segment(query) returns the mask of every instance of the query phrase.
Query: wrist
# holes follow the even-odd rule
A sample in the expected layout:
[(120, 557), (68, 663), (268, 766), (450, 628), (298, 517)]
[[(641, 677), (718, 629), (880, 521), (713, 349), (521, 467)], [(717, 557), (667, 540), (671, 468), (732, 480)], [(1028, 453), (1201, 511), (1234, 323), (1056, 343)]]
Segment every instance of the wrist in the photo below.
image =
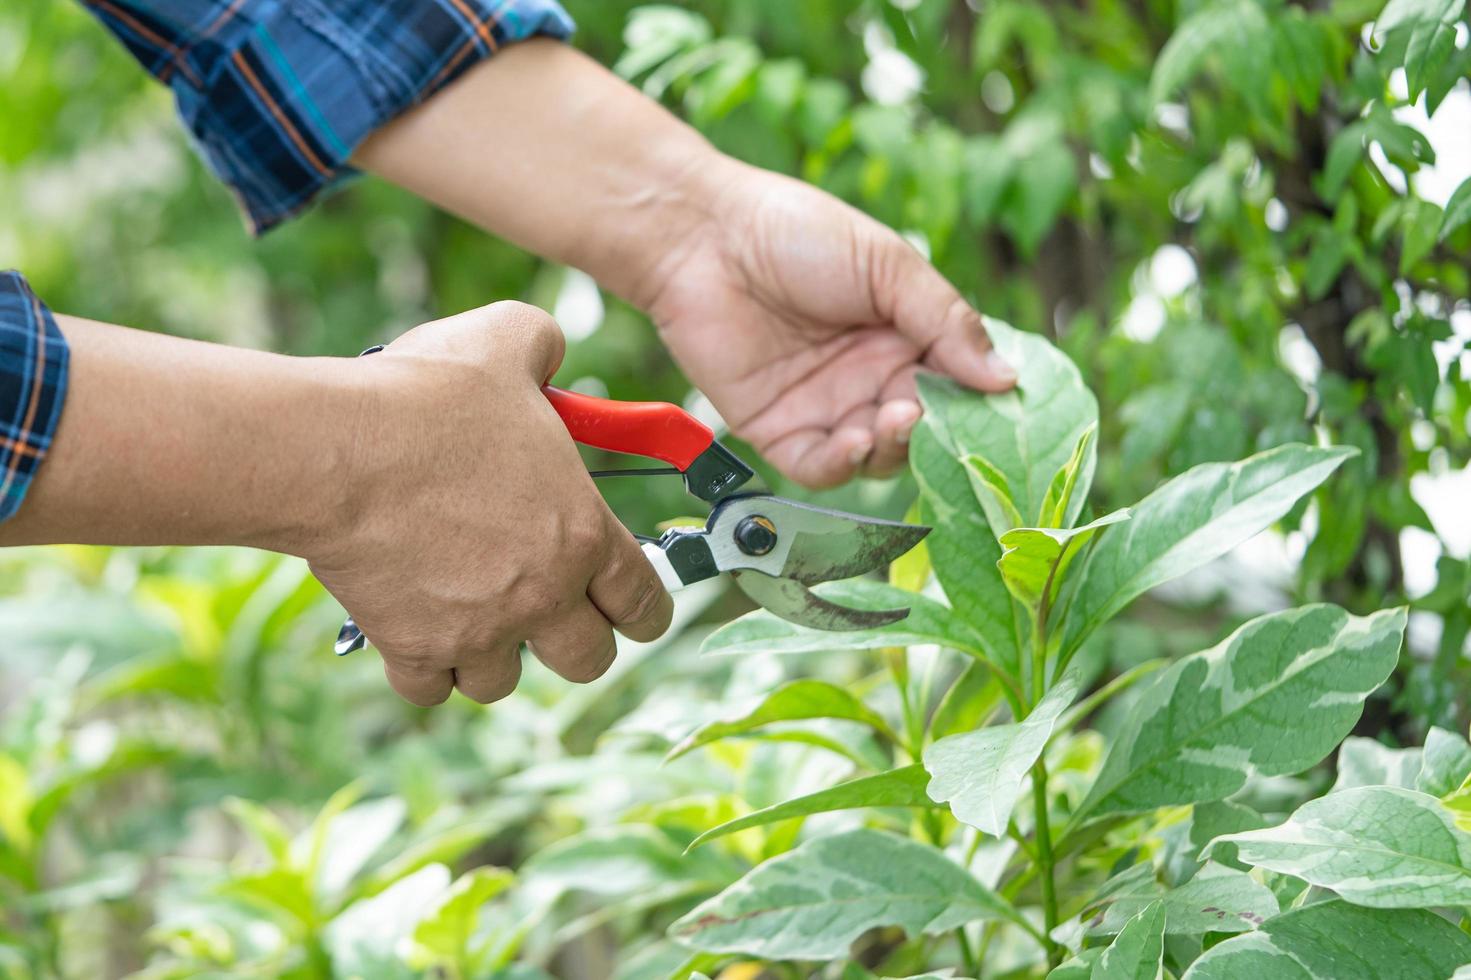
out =
[(361, 515), (366, 451), (371, 448), (372, 386), (364, 365), (347, 358), (286, 358), (291, 407), (277, 417), (283, 425), (277, 434), (278, 459), (256, 465), (256, 470), (275, 471), (274, 486), (264, 487), (258, 499), (266, 504), (244, 523), (236, 543), (314, 560), (332, 550), (350, 531)]
[(670, 131), (661, 142), (646, 142), (641, 160), (631, 168), (636, 175), (601, 203), (597, 220), (580, 241), (570, 263), (588, 272), (607, 288), (644, 311), (651, 311), (668, 282), (690, 255), (715, 238), (720, 227), (721, 200), (744, 166), (716, 149), (691, 129), (670, 119)]

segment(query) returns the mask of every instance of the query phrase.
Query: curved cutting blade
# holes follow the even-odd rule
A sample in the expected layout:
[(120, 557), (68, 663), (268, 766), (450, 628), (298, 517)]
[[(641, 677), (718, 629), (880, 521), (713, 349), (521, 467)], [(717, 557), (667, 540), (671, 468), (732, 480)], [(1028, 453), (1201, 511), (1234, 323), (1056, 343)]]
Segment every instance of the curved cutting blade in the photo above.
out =
[[(710, 518), (710, 541), (721, 570), (756, 570), (809, 585), (853, 577), (881, 569), (916, 545), (928, 534), (931, 528), (836, 511), (765, 494), (754, 494), (728, 498)], [(744, 555), (729, 542), (730, 531), (750, 515), (766, 518), (776, 530), (778, 544), (771, 554), (760, 556)]]
[(851, 631), (873, 628), (900, 621), (908, 615), (910, 609), (859, 610), (836, 604), (817, 595), (793, 578), (775, 577), (756, 571), (734, 571), (730, 575), (753, 601), (778, 617), (805, 627), (828, 631)]

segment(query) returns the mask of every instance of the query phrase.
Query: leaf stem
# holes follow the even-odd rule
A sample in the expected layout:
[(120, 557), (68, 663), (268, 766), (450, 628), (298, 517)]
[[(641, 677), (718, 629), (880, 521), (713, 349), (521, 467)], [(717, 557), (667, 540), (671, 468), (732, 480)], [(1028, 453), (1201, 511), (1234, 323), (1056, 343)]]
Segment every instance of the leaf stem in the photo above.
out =
[[(1048, 792), (1048, 776), (1044, 748), (1032, 769), (1036, 849), (1036, 858), (1041, 884), (1044, 921), (1042, 944), (1050, 968), (1055, 968), (1061, 961), (1060, 949), (1051, 937), (1059, 919), (1055, 885), (1055, 866), (1049, 821)], [(1049, 576), (1037, 609), (1032, 638), (1032, 693), (1034, 706), (1044, 698), (1046, 689), (1047, 621), (1050, 604), (1048, 597), (1056, 570), (1055, 566)]]
[(1105, 702), (1140, 679), (1168, 664), (1168, 659), (1156, 658), (1141, 663), (1118, 676), (1067, 711), (1058, 722), (1054, 729), (1053, 737), (1067, 731)]
[(1048, 774), (1044, 758), (1039, 758), (1033, 768), (1033, 793), (1035, 817), (1036, 854), (1042, 893), (1044, 924), (1045, 928), (1041, 940), (1048, 959), (1049, 968), (1055, 968), (1061, 960), (1059, 948), (1051, 937), (1059, 921), (1054, 875), (1054, 860), (1049, 823), (1047, 799)]
[(980, 965), (966, 935), (964, 925), (955, 930), (956, 939), (960, 950), (963, 962), (967, 975), (980, 977)]

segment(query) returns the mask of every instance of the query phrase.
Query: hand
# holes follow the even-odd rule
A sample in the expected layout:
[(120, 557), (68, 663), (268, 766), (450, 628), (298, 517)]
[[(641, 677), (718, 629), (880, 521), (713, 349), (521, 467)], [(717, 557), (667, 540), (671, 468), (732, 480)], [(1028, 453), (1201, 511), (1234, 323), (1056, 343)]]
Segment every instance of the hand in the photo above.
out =
[(700, 178), (715, 200), (708, 219), (680, 243), (675, 257), (663, 263), (660, 278), (646, 303), (675, 359), (733, 429), (789, 477), (811, 487), (835, 486), (861, 471), (875, 476), (891, 473), (906, 460), (908, 437), (920, 414), (913, 375), (922, 368), (946, 374), (971, 387), (993, 393), (1011, 388), (1017, 375), (991, 348), (980, 316), (921, 255), (893, 231), (825, 193), (804, 183), (727, 161), (719, 169), (702, 168)]
[(550, 317), (530, 306), (503, 302), (418, 327), (376, 355), (361, 361), (364, 407), (349, 484), (355, 488), (337, 536), (308, 557), (313, 572), (352, 615), (382, 655), (389, 683), (405, 700), (426, 706), (443, 702), (454, 688), (484, 704), (508, 695), (519, 681), (523, 640), (546, 665), (571, 682), (590, 682), (605, 673), (615, 657), (614, 629), (635, 640), (653, 640), (669, 627), (673, 604), (631, 534), (621, 526), (598, 494), (564, 426), (539, 389), (557, 369), (564, 351), (562, 334)]

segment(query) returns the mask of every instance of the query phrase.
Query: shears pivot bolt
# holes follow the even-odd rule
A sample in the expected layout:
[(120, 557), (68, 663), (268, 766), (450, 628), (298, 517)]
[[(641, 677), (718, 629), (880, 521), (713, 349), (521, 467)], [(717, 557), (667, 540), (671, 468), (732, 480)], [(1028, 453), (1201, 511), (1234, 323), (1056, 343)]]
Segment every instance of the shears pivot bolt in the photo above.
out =
[(765, 516), (753, 515), (742, 519), (735, 529), (734, 535), (737, 545), (743, 553), (753, 556), (767, 555), (776, 546), (778, 538), (773, 522)]

